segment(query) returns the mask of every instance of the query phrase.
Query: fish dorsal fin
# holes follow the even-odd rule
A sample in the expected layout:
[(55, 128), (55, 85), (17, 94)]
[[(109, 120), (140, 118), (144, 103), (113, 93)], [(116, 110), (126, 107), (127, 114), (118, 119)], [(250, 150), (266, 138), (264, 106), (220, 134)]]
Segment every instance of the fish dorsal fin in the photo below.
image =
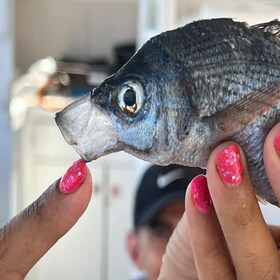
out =
[(280, 44), (280, 21), (277, 19), (274, 20), (269, 22), (254, 25), (249, 27), (252, 30), (261, 30), (263, 33), (264, 37), (274, 42), (276, 41), (276, 42)]
[(218, 130), (223, 136), (225, 138), (233, 135), (245, 128), (245, 126), (249, 124), (254, 122), (258, 117), (268, 111), (272, 107), (276, 105), (280, 100), (280, 82), (269, 86), (247, 95), (241, 100), (235, 103), (230, 105), (224, 109), (211, 116), (202, 118), (202, 121), (208, 124), (210, 128), (216, 131)]

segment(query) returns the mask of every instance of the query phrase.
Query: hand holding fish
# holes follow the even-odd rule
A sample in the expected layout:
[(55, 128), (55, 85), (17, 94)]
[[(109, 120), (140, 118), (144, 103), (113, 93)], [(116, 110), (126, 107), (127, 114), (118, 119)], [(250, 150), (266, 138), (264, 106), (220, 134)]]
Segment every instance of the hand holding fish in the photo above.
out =
[(27, 273), (44, 254), (65, 234), (71, 229), (86, 209), (91, 197), (92, 190), (91, 185), (91, 177), (84, 162), (80, 160), (74, 163), (69, 169), (62, 179), (51, 185), (37, 200), (15, 217), (6, 225), (0, 229), (0, 279), (19, 280), (24, 279)]
[[(159, 279), (261, 279), (280, 279), (280, 261), (278, 249), (280, 242), (280, 228), (275, 226), (267, 226), (264, 221), (258, 203), (249, 175), (243, 151), (235, 143), (227, 142), (220, 145), (212, 152), (208, 161), (206, 177), (199, 175), (190, 183), (186, 196), (186, 212), (173, 234), (168, 245)], [(280, 152), (279, 148), (280, 122), (269, 133), (266, 139), (263, 153), (266, 172), (276, 197), (280, 202)], [(191, 255), (188, 251), (193, 253), (193, 260)], [(195, 264), (196, 270), (191, 266)]]

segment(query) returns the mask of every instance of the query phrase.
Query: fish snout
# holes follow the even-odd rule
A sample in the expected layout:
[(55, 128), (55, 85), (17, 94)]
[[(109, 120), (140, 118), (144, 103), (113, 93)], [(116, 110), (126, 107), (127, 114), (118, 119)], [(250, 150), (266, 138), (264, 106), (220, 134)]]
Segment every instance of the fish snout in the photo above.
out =
[(86, 161), (91, 161), (111, 152), (115, 152), (119, 150), (119, 137), (116, 129), (107, 112), (102, 111), (93, 104), (89, 95), (74, 102), (69, 105), (55, 116), (55, 120), (67, 143), (73, 146), (77, 153)]
[(89, 96), (86, 96), (72, 103), (62, 110), (55, 115), (55, 120), (63, 136), (68, 144), (73, 145), (78, 145), (79, 140), (82, 136), (84, 127), (85, 127), (90, 116), (90, 111), (91, 107), (90, 100)]

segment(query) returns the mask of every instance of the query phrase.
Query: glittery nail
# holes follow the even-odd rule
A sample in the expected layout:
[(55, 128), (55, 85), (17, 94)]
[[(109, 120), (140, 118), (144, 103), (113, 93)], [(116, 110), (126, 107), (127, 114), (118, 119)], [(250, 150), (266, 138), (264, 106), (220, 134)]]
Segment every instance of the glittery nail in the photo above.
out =
[(208, 188), (207, 181), (206, 177), (203, 175), (198, 175), (192, 180), (191, 185), (191, 191), (194, 202), (196, 206), (199, 211), (204, 213), (209, 211), (211, 207), (212, 203)]
[(280, 156), (280, 132), (277, 132), (279, 133), (275, 136), (274, 141), (274, 146), (276, 150), (278, 155)]
[(235, 144), (231, 144), (226, 148), (218, 154), (216, 156), (216, 165), (220, 175), (224, 182), (228, 184), (233, 187), (234, 186), (238, 186), (241, 181), (242, 181), (243, 177), (243, 168), (239, 150), (238, 146)]
[(73, 191), (77, 190), (84, 180), (87, 172), (86, 163), (81, 159), (73, 163), (73, 165), (69, 168), (65, 174), (61, 179), (59, 187), (60, 187), (61, 192), (68, 193), (75, 192)]

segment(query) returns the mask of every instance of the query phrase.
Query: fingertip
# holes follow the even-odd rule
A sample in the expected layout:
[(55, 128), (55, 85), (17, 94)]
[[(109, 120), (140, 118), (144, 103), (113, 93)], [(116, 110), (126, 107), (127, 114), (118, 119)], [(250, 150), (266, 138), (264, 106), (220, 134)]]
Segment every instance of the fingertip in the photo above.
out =
[(68, 169), (61, 179), (59, 184), (59, 188), (62, 193), (71, 193), (77, 190), (81, 185), (85, 179), (87, 171), (87, 167), (85, 162), (81, 159), (76, 161), (68, 168)]
[(90, 201), (92, 194), (92, 179), (90, 171), (88, 167), (86, 167), (84, 177), (79, 185), (76, 189), (66, 192), (61, 191), (61, 182), (58, 186), (59, 191), (60, 191), (63, 196), (63, 198), (61, 202), (63, 205), (64, 203), (67, 208), (69, 207), (71, 212), (72, 212), (76, 215), (82, 215), (82, 214), (86, 209)]
[[(225, 142), (216, 147), (211, 154), (207, 166), (207, 175), (208, 186), (212, 201), (218, 214), (224, 216), (227, 212), (236, 213), (245, 207), (248, 208), (257, 209), (258, 207), (255, 191), (251, 182), (247, 167), (246, 158), (240, 146), (233, 142)], [(228, 148), (234, 145), (234, 149), (230, 149)], [(221, 165), (221, 160), (225, 161)], [(228, 152), (224, 152), (227, 148)], [(225, 153), (222, 157), (221, 153)]]
[[(83, 171), (83, 178), (77, 180), (80, 180), (78, 187), (74, 188), (74, 190), (70, 190), (66, 188), (66, 191), (61, 188), (63, 177), (55, 184), (56, 191), (52, 193), (48, 200), (48, 207), (44, 207), (42, 214), (48, 221), (50, 216), (53, 224), (60, 222), (56, 228), (58, 235), (63, 235), (76, 223), (86, 210), (88, 206), (92, 196), (92, 179), (90, 169), (84, 164), (82, 164)], [(73, 167), (74, 163), (68, 170), (66, 173)]]
[(223, 143), (219, 145), (214, 149), (210, 155), (207, 165), (207, 175), (212, 177), (211, 173), (216, 177), (218, 177), (221, 182), (226, 186), (230, 188), (238, 187), (242, 182), (244, 178), (248, 176), (247, 164), (245, 155), (241, 147), (237, 143), (230, 141)]
[(264, 145), (263, 153), (263, 157), (266, 173), (273, 190), (279, 202), (280, 198), (280, 190), (279, 186), (280, 182), (279, 174), (280, 168), (280, 123), (278, 123), (271, 129), (266, 138)]
[(212, 204), (212, 202), (208, 188), (207, 179), (203, 174), (200, 174), (193, 178), (190, 184), (190, 190), (193, 201), (195, 206), (200, 213), (207, 213), (211, 210)]

